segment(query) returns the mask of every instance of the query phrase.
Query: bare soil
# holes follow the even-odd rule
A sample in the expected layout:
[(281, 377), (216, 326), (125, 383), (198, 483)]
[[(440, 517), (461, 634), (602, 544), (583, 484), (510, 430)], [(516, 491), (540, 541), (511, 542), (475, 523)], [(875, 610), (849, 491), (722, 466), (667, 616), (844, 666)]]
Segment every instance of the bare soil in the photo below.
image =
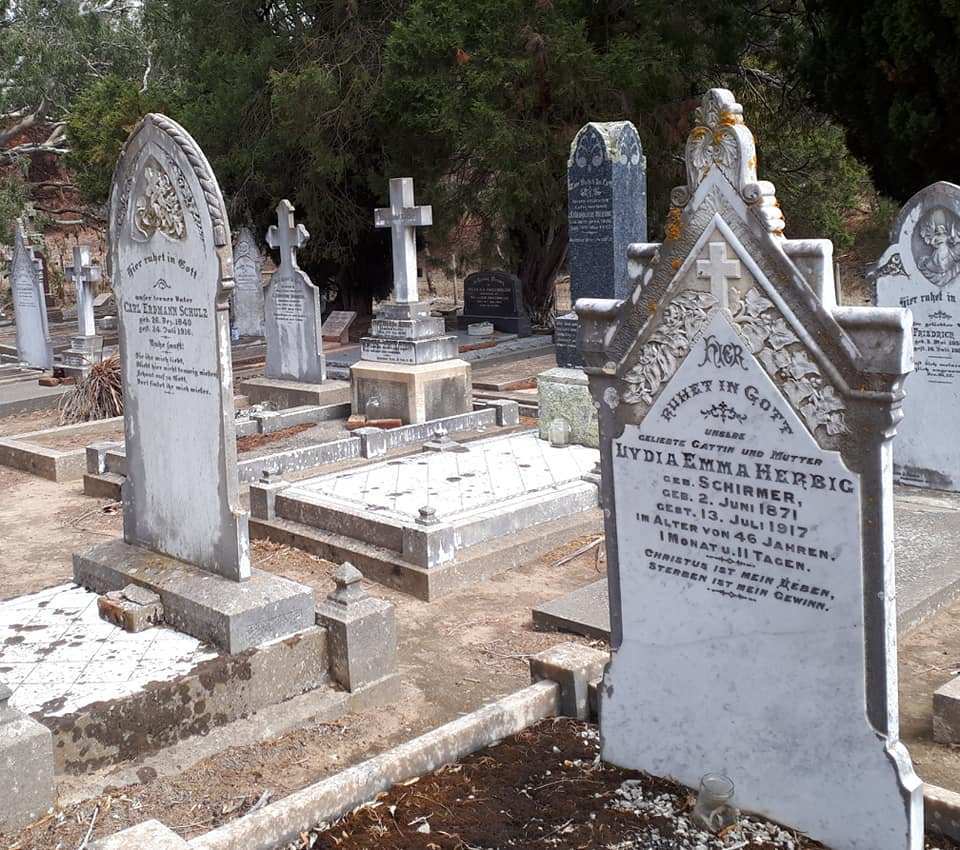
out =
[(303, 423), (267, 434), (258, 433), (237, 438), (237, 452), (242, 453), (287, 439), (315, 427), (315, 423)]
[(91, 422), (89, 428), (84, 428), (76, 432), (51, 435), (38, 436), (30, 441), (37, 445), (52, 449), (63, 450), (82, 449), (94, 442), (105, 441), (117, 442), (124, 440), (124, 429), (122, 421), (118, 423), (105, 424), (95, 428)]

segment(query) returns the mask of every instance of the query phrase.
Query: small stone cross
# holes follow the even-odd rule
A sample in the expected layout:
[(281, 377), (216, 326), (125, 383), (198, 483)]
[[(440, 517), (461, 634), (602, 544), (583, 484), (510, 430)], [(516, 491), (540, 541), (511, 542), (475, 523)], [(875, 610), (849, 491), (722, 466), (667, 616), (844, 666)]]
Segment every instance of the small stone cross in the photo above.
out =
[(271, 248), (279, 249), (280, 257), (280, 272), (286, 275), (292, 276), (294, 270), (299, 268), (296, 257), (296, 251), (303, 246), (309, 238), (309, 233), (303, 224), (294, 224), (294, 206), (286, 199), (282, 199), (278, 204), (276, 210), (278, 223), (269, 227), (266, 236), (266, 242)]
[(73, 249), (73, 264), (66, 267), (65, 272), (76, 288), (77, 298), (78, 328), (79, 334), (85, 336), (95, 336), (96, 330), (93, 309), (93, 289), (95, 284), (101, 280), (101, 271), (98, 265), (91, 262), (90, 250), (88, 246), (76, 245)]
[(414, 303), (418, 301), (416, 243), (414, 227), (432, 225), (432, 206), (415, 206), (413, 178), (392, 178), (390, 182), (390, 207), (375, 209), (375, 227), (392, 229), (392, 251), (394, 278), (394, 300), (398, 303)]
[(726, 242), (711, 242), (708, 247), (709, 259), (697, 261), (697, 276), (703, 279), (708, 278), (710, 282), (711, 292), (722, 308), (728, 307), (727, 292), (727, 279), (740, 279), (742, 275), (740, 261), (736, 259), (727, 259), (726, 251), (727, 247)]

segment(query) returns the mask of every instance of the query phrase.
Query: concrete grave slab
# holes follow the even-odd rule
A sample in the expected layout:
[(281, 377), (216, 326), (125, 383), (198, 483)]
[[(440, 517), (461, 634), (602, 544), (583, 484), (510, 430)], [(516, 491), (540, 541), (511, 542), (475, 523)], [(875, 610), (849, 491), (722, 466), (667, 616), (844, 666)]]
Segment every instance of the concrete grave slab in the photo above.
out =
[(609, 601), (606, 577), (534, 608), (532, 612), (533, 623), (538, 629), (553, 630), (578, 634), (594, 639), (608, 641), (610, 637), (610, 620)]
[[(596, 451), (579, 446), (551, 447), (531, 431), (472, 441), (467, 452), (427, 452), (297, 482), (272, 494), (272, 516), (258, 510), (254, 518), (256, 533), (353, 562), (366, 576), (430, 599), (465, 583), (517, 565), (518, 552), (527, 550), (538, 528), (542, 538), (552, 529), (565, 533), (596, 526), (597, 486), (583, 479), (596, 464)], [(254, 484), (251, 491), (251, 506), (261, 505)], [(548, 548), (562, 541), (548, 537), (541, 542)]]

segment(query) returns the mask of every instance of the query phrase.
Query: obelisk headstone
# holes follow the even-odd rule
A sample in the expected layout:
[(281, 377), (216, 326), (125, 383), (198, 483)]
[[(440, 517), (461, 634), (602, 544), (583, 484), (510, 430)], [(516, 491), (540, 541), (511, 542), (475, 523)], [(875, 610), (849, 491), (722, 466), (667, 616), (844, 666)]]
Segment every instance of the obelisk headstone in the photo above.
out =
[(95, 285), (101, 278), (100, 268), (92, 262), (89, 246), (76, 245), (73, 250), (73, 263), (65, 269), (67, 278), (73, 282), (75, 288), (77, 312), (78, 332), (71, 340), (71, 346), (63, 355), (64, 373), (69, 376), (81, 377), (89, 373), (91, 367), (102, 359), (103, 338), (97, 334), (94, 313)]
[(263, 258), (252, 231), (246, 227), (241, 227), (234, 246), (234, 272), (235, 276), (234, 289), (231, 299), (231, 315), (233, 328), (242, 336), (262, 337), (264, 333), (265, 302), (262, 275)]
[(923, 845), (923, 789), (898, 735), (896, 631), (890, 446), (899, 416), (902, 382), (911, 368), (910, 318), (906, 311), (836, 306), (831, 242), (787, 239), (773, 185), (757, 178), (754, 140), (730, 91), (714, 88), (704, 98), (686, 146), (687, 185), (674, 190), (666, 241), (630, 246), (638, 284), (625, 301), (581, 300), (577, 306), (591, 393), (599, 408), (613, 655), (601, 688), (600, 723), (603, 759), (614, 764), (676, 779), (695, 789), (704, 773), (721, 772), (734, 780), (737, 805), (807, 834), (835, 850), (916, 850)]
[(228, 303), (233, 284), (233, 260), (229, 224), (217, 180), (202, 151), (184, 128), (163, 115), (147, 114), (124, 145), (114, 176), (109, 207), (108, 257), (119, 310), (119, 341), (124, 400), (126, 474), (122, 488), (124, 517), (123, 540), (110, 541), (74, 555), (74, 581), (99, 592), (121, 589), (131, 582), (161, 595), (166, 623), (234, 654), (311, 626), (314, 620), (312, 591), (304, 586), (251, 568), (247, 513), (240, 507)]
[(53, 353), (49, 332), (41, 262), (28, 242), (22, 221), (17, 219), (14, 229), (14, 244), (10, 269), (11, 292), (14, 308), (17, 353), (21, 362), (30, 367), (40, 369), (51, 369), (53, 365)]
[(899, 483), (943, 490), (960, 491), (960, 444), (953, 436), (960, 417), (960, 239), (960, 186), (940, 181), (917, 192), (901, 210), (892, 227), (889, 246), (873, 269), (877, 290), (877, 305), (908, 308), (913, 316), (915, 374), (907, 383), (904, 416), (894, 447), (894, 474)]
[(374, 226), (391, 230), (394, 284), (392, 301), (380, 305), (369, 335), (361, 338), (361, 360), (351, 366), (352, 405), (355, 413), (363, 415), (375, 407), (379, 418), (399, 418), (405, 423), (419, 423), (472, 410), (472, 390), (469, 365), (458, 358), (457, 336), (446, 334), (444, 319), (430, 316), (429, 306), (419, 301), (415, 228), (432, 224), (432, 207), (415, 204), (412, 178), (390, 179), (390, 207), (375, 209)]

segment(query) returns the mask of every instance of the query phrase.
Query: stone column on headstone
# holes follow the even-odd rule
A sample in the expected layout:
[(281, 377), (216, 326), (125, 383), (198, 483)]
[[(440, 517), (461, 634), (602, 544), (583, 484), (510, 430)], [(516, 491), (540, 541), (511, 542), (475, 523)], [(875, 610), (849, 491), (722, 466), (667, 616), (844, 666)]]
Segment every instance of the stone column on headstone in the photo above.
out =
[(49, 333), (47, 311), (43, 285), (42, 264), (27, 239), (22, 221), (18, 219), (15, 223), (15, 237), (10, 269), (11, 290), (16, 326), (16, 341), (18, 357), (25, 366), (40, 369), (51, 369), (53, 365), (53, 351)]
[[(646, 242), (646, 162), (636, 129), (630, 121), (604, 123), (590, 122), (582, 128), (573, 140), (567, 165), (568, 189), (568, 261), (571, 305), (581, 298), (625, 298), (630, 290), (627, 249), (630, 244)], [(587, 378), (580, 368), (583, 362), (578, 350), (578, 322), (575, 312), (556, 317), (554, 338), (558, 367), (538, 375), (540, 437), (546, 440), (551, 422), (559, 418), (569, 425), (571, 442), (597, 447), (599, 443), (596, 412), (587, 389)]]
[(114, 174), (109, 210), (108, 246), (120, 318), (119, 328), (124, 407), (126, 474), (122, 487), (124, 540), (107, 542), (73, 558), (75, 581), (102, 593), (136, 583), (160, 594), (168, 623), (234, 653), (307, 627), (313, 619), (312, 593), (306, 587), (251, 569), (247, 514), (240, 503), (227, 298), (233, 286), (233, 258), (228, 220), (217, 180), (200, 148), (183, 128), (163, 115), (149, 114), (138, 124), (124, 147)]
[(263, 258), (252, 231), (247, 227), (241, 227), (234, 248), (234, 268), (235, 280), (234, 291), (231, 298), (231, 315), (233, 326), (240, 336), (262, 337), (264, 333), (265, 311), (264, 289), (262, 277)]
[(398, 418), (407, 424), (468, 412), (473, 407), (469, 365), (459, 359), (457, 337), (446, 333), (444, 319), (431, 316), (429, 306), (418, 300), (415, 227), (432, 224), (432, 207), (415, 205), (412, 178), (395, 178), (390, 181), (390, 207), (375, 210), (375, 227), (390, 228), (393, 250), (393, 300), (380, 305), (371, 327), (371, 335), (361, 338), (361, 361), (351, 366), (352, 401), (354, 413), (366, 415), (368, 407), (375, 404), (380, 418)]
[(908, 308), (913, 316), (915, 375), (910, 379), (904, 404), (905, 420), (899, 428), (894, 450), (894, 475), (900, 484), (960, 492), (960, 444), (952, 438), (960, 412), (960, 235), (960, 186), (940, 181), (917, 192), (900, 211), (891, 229), (890, 245), (869, 274), (876, 280), (877, 306)]
[(97, 335), (94, 313), (95, 284), (102, 278), (99, 266), (91, 262), (90, 247), (78, 245), (73, 248), (73, 264), (65, 268), (67, 278), (74, 284), (76, 295), (78, 334), (71, 338), (71, 347), (63, 356), (63, 371), (67, 376), (82, 377), (89, 373), (91, 366), (102, 359), (103, 338)]
[(599, 690), (603, 759), (616, 765), (674, 778), (693, 788), (707, 771), (721, 770), (735, 782), (737, 805), (814, 837), (835, 850), (916, 850), (923, 842), (923, 789), (898, 734), (896, 625), (890, 448), (900, 415), (903, 382), (913, 365), (908, 311), (836, 305), (831, 242), (820, 239), (788, 240), (773, 185), (757, 177), (755, 141), (731, 92), (715, 88), (705, 95), (686, 145), (687, 184), (673, 190), (665, 242), (629, 248), (637, 285), (624, 300), (581, 299), (577, 306), (590, 393), (598, 406), (613, 656)]

